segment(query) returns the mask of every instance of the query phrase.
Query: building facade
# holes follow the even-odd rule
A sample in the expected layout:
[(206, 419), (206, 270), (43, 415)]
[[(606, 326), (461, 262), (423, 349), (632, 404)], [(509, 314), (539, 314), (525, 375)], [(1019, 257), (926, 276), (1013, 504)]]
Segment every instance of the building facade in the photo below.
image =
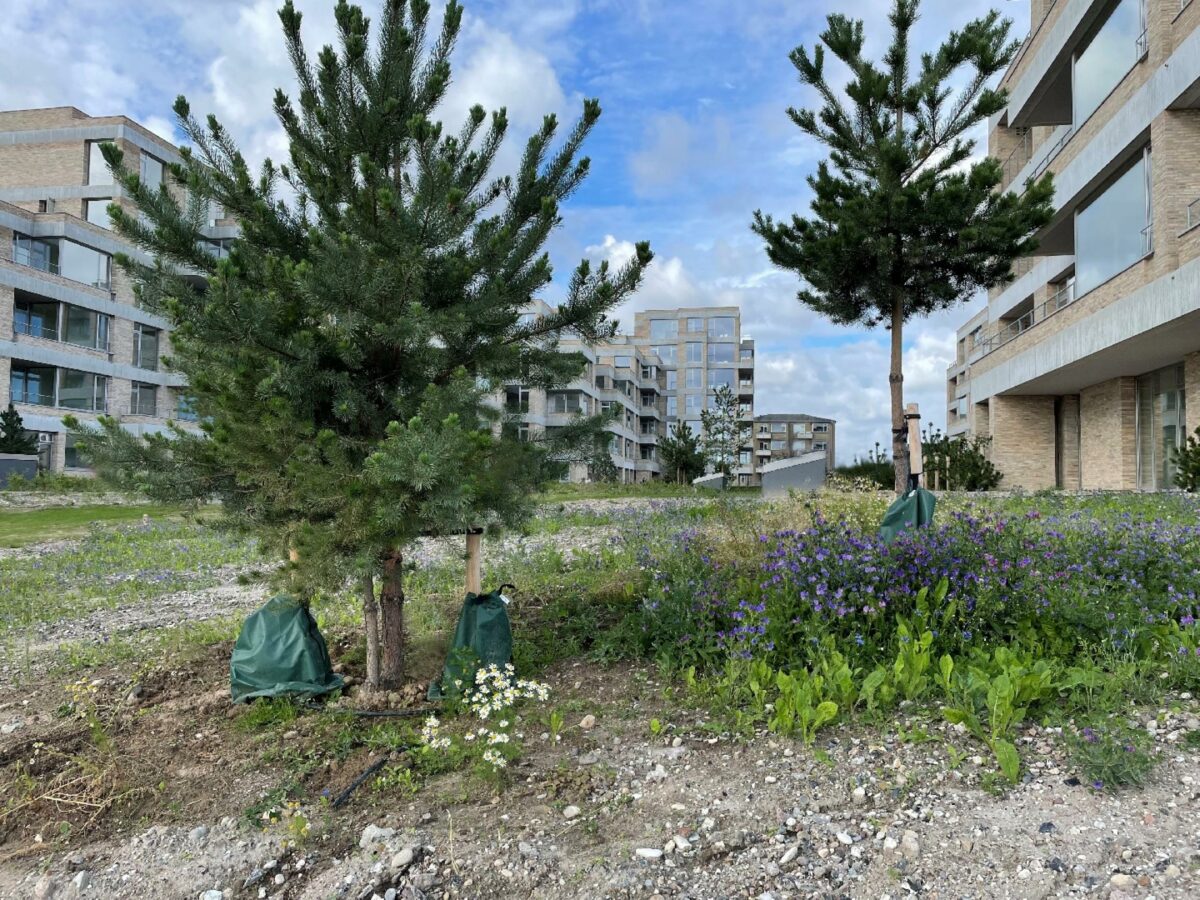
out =
[(989, 153), (1003, 162), (1004, 189), (1021, 190), (1026, 181), (1051, 171), (1055, 184), (1055, 217), (1041, 233), (1037, 254), (1017, 262), (1012, 281), (991, 291), (986, 309), (959, 330), (958, 356), (948, 372), (948, 432), (990, 436), (990, 453), (1007, 487), (1081, 489), (1164, 489), (1173, 486), (1172, 451), (1200, 425), (1200, 3), (1193, 0), (1032, 0), (1032, 30), (1002, 81), (1010, 102), (989, 124)]
[[(165, 164), (179, 160), (176, 147), (126, 117), (91, 117), (72, 107), (0, 112), (0, 406), (15, 405), (29, 430), (37, 434), (44, 465), (57, 472), (85, 467), (61, 421), (69, 413), (88, 421), (106, 413), (137, 434), (163, 430), (168, 420), (194, 421), (182, 378), (166, 371), (161, 361), (171, 352), (167, 321), (138, 307), (129, 277), (112, 261), (117, 252), (148, 259), (111, 230), (106, 209), (113, 202), (135, 215), (137, 210), (115, 182), (99, 150), (102, 142), (115, 142), (124, 152), (125, 163), (149, 185), (164, 184)], [(233, 223), (214, 214), (205, 233), (215, 254), (237, 233)]]
[(806, 414), (766, 414), (755, 417), (753, 434), (755, 469), (760, 469), (765, 465), (814, 453), (825, 453), (825, 473), (833, 472), (835, 464), (835, 420)]
[(663, 374), (663, 425), (669, 431), (678, 422), (685, 422), (697, 436), (702, 432), (701, 412), (713, 406), (715, 390), (722, 385), (730, 387), (738, 399), (740, 420), (745, 430), (745, 443), (740, 449), (736, 476), (738, 485), (757, 484), (752, 438), (755, 381), (754, 376), (755, 354), (754, 341), (742, 335), (739, 307), (686, 307), (644, 311), (635, 314), (634, 342), (659, 361)]

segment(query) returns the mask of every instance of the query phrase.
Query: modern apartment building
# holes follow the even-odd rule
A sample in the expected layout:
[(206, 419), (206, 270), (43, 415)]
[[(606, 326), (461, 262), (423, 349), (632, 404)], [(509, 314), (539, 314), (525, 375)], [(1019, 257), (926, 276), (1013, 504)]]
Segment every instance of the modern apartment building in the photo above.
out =
[(754, 341), (741, 335), (740, 310), (736, 307), (687, 307), (683, 308), (651, 310), (635, 313), (634, 342), (658, 360), (664, 373), (664, 426), (671, 430), (678, 421), (686, 422), (695, 434), (702, 433), (701, 412), (713, 405), (713, 392), (722, 385), (730, 387), (738, 397), (740, 418), (745, 427), (746, 442), (740, 451), (740, 463), (736, 471), (738, 483), (745, 486), (756, 483), (756, 467), (751, 432), (754, 413)]
[[(798, 413), (760, 415), (754, 418), (753, 439), (754, 447), (752, 455), (757, 469), (765, 464), (817, 452), (823, 452), (826, 456), (826, 472), (832, 472), (835, 465), (835, 438), (836, 420)], [(749, 458), (744, 450), (741, 462), (745, 464)]]
[[(56, 471), (78, 469), (83, 465), (61, 421), (67, 412), (91, 420), (101, 413), (116, 417), (130, 430), (144, 434), (163, 429), (168, 420), (193, 421), (183, 380), (163, 370), (162, 358), (169, 353), (168, 322), (139, 308), (127, 275), (112, 261), (116, 252), (146, 258), (111, 230), (106, 209), (113, 202), (134, 213), (136, 209), (110, 174), (99, 149), (102, 142), (115, 142), (123, 149), (126, 163), (151, 185), (163, 183), (165, 164), (179, 159), (176, 147), (126, 117), (91, 117), (73, 107), (0, 112), (0, 407), (14, 402), (28, 429), (38, 435), (44, 464)], [(235, 224), (214, 214), (205, 233), (216, 255), (236, 233)]]
[(1200, 425), (1200, 3), (1195, 0), (1032, 0), (1032, 30), (1002, 81), (1009, 94), (1008, 106), (990, 122), (989, 153), (1003, 162), (1004, 188), (1017, 190), (1046, 171), (1054, 173), (1056, 215), (1041, 234), (1038, 254), (1020, 261), (1012, 281), (990, 292), (987, 309), (960, 330), (957, 359), (948, 372), (949, 431), (991, 436), (991, 458), (1005, 476), (1005, 487), (1084, 489), (1165, 489), (1173, 484), (1172, 450)]
[[(713, 389), (726, 383), (738, 393), (748, 436), (738, 480), (750, 485), (755, 471), (750, 429), (753, 412), (753, 341), (740, 337), (740, 311), (735, 307), (660, 310), (636, 314), (635, 335), (618, 335), (608, 342), (591, 346), (568, 336), (559, 345), (564, 352), (579, 352), (587, 360), (586, 369), (574, 382), (550, 392), (515, 383), (505, 386), (504, 407), (510, 427), (533, 439), (567, 425), (574, 417), (618, 410), (609, 426), (611, 458), (623, 482), (649, 481), (662, 475), (657, 443), (677, 421), (687, 421), (695, 433), (701, 433), (700, 413), (711, 400)], [(581, 482), (590, 477), (586, 460), (572, 460), (568, 465), (567, 480)], [(539, 301), (525, 314), (534, 318), (550, 309)]]

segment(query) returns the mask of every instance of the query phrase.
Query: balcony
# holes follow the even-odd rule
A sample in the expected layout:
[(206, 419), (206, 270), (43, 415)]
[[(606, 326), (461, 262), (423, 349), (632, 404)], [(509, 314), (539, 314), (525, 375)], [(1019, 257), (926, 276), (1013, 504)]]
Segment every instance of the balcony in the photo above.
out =
[(971, 362), (978, 361), (1021, 335), (1037, 324), (1060, 311), (1075, 301), (1076, 294), (1073, 280), (1062, 287), (1044, 303), (1031, 309), (1013, 321), (1005, 324), (990, 335), (982, 335), (971, 352)]
[(36, 238), (13, 231), (12, 259), (15, 263), (106, 291), (111, 291), (111, 257), (107, 254), (63, 238)]
[(103, 413), (108, 411), (108, 394), (109, 380), (106, 376), (69, 369), (64, 369), (21, 362), (13, 360), (10, 374), (10, 398), (12, 403), (66, 410)]

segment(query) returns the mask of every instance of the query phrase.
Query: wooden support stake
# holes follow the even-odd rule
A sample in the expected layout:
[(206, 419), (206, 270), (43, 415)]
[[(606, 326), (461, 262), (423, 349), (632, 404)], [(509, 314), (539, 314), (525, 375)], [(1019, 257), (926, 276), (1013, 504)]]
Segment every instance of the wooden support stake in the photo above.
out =
[(910, 461), (910, 474), (914, 479), (916, 484), (920, 487), (923, 472), (921, 439), (920, 430), (920, 418), (918, 404), (912, 402), (906, 406), (906, 418), (908, 429), (908, 442)]
[(481, 569), (481, 546), (482, 532), (468, 532), (466, 536), (466, 593), (482, 594)]

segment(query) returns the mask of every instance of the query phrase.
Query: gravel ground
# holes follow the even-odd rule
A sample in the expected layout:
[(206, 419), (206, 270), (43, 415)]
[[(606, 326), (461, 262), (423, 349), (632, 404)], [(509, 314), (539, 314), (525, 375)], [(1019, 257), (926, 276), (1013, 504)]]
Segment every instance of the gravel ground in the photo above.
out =
[[(410, 801), (358, 812), (357, 824), (344, 820), (358, 846), (324, 837), (318, 826), (302, 848), (281, 850), (281, 830), (258, 831), (235, 817), (176, 828), (153, 827), (52, 861), (47, 871), (0, 866), (0, 896), (143, 898), (438, 898), (791, 898), (1012, 897), (1193, 898), (1200, 895), (1200, 754), (1184, 745), (1188, 730), (1200, 730), (1195, 701), (1186, 694), (1171, 698), (1184, 712), (1158, 711), (1155, 734), (1163, 759), (1146, 788), (1113, 795), (1079, 784), (1052, 729), (1028, 728), (1019, 743), (1028, 767), (1024, 782), (998, 797), (980, 788), (991, 762), (979, 755), (951, 764), (946, 746), (986, 753), (950, 725), (924, 723), (931, 739), (907, 744), (893, 732), (844, 727), (822, 733), (817, 752), (764, 734), (744, 742), (708, 733), (678, 710), (663, 736), (648, 735), (648, 715), (663, 715), (661, 687), (647, 672), (575, 667), (555, 673), (553, 701), (593, 710), (594, 724), (580, 715), (557, 744), (531, 733), (527, 754), (510, 772), (510, 787), (496, 798), (473, 789), (474, 802), (461, 802), (463, 783), (434, 782)], [(310, 822), (322, 821), (320, 809), (308, 809)]]

